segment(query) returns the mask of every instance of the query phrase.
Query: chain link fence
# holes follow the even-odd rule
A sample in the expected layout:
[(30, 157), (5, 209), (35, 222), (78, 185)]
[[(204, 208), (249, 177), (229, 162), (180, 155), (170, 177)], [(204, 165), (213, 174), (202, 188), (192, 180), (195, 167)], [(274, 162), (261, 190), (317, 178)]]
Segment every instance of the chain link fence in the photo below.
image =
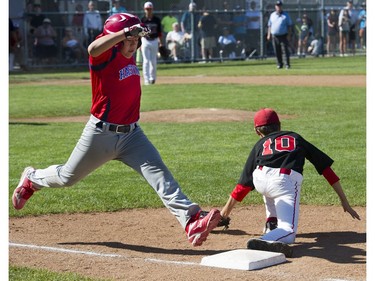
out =
[[(34, 5), (27, 3), (22, 15), (14, 16), (10, 15), (18, 31), (19, 42), (14, 54), (14, 64), (16, 68), (67, 67), (87, 65), (87, 47), (90, 42), (90, 36), (89, 31), (83, 27), (83, 16), (87, 9), (87, 1), (68, 1), (48, 1), (56, 4), (55, 11), (36, 10)], [(161, 19), (168, 16), (172, 16), (180, 23), (185, 16), (189, 17), (191, 22), (197, 21), (202, 15), (205, 10), (213, 15), (217, 21), (215, 37), (216, 42), (226, 29), (236, 37), (235, 49), (229, 54), (224, 54), (218, 42), (213, 51), (212, 60), (233, 60), (260, 59), (274, 56), (272, 45), (266, 38), (268, 17), (274, 10), (274, 1), (251, 1), (247, 0), (237, 1), (197, 1), (197, 10), (193, 13), (189, 13), (187, 9), (190, 0), (173, 2), (169, 1), (161, 1), (155, 4), (154, 14)], [(290, 47), (292, 56), (297, 54), (299, 30), (302, 16), (306, 14), (312, 22), (312, 32), (311, 41), (318, 32), (323, 37), (324, 43), (327, 32), (327, 13), (334, 8), (338, 13), (346, 5), (346, 1), (337, 1), (290, 0), (284, 2), (283, 9), (291, 15), (294, 25)], [(38, 18), (39, 14), (50, 20), (55, 33), (54, 41), (55, 49), (52, 56), (44, 57), (48, 52), (38, 49), (36, 43), (36, 28), (31, 25), (32, 18)], [(203, 60), (200, 47), (200, 31), (196, 27), (192, 33), (192, 38), (182, 44), (180, 62), (198, 62)], [(96, 1), (96, 8), (100, 13), (102, 23), (110, 16), (113, 2), (103, 1)], [(126, 1), (128, 12), (143, 17), (143, 2), (135, 1)], [(251, 30), (248, 18), (255, 13), (259, 15), (258, 28)], [(78, 44), (75, 49), (69, 48), (69, 44), (74, 44), (73, 40), (63, 39), (67, 35), (76, 40)], [(160, 57), (159, 63), (173, 63), (172, 57), (164, 58)], [(355, 10), (360, 12), (362, 2), (353, 1)], [(140, 65), (142, 58), (138, 50), (137, 55), (137, 61)], [(17, 5), (17, 2), (10, 2), (10, 6)], [(255, 10), (251, 12), (251, 7), (254, 3)], [(162, 35), (165, 41), (167, 32)], [(356, 43), (359, 44), (358, 34)]]

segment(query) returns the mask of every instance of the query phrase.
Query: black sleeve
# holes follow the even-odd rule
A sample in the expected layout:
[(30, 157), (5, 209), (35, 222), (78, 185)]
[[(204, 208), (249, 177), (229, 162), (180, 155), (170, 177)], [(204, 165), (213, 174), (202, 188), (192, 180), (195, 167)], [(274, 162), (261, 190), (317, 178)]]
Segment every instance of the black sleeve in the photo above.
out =
[(245, 164), (241, 175), (239, 180), (238, 183), (239, 184), (253, 188), (254, 188), (253, 179), (253, 172), (256, 168), (256, 152), (257, 154), (256, 146), (254, 146), (254, 147), (251, 151)]
[(306, 153), (306, 159), (307, 159), (312, 163), (319, 174), (321, 175), (326, 168), (329, 167), (333, 164), (334, 160), (329, 157), (329, 156), (309, 142), (303, 139), (303, 143)]

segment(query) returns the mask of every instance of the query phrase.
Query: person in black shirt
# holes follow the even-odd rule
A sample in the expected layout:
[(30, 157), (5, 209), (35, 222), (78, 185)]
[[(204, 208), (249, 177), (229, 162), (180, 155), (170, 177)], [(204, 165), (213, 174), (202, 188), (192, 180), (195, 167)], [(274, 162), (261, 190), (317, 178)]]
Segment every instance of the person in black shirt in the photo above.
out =
[(340, 180), (331, 167), (334, 161), (327, 155), (305, 139), (300, 135), (292, 131), (281, 131), (281, 125), (277, 113), (268, 107), (258, 111), (254, 117), (254, 123), (255, 131), (261, 138), (254, 146), (249, 155), (237, 185), (233, 190), (226, 204), (221, 212), (222, 218), (228, 218), (231, 211), (237, 202), (241, 202), (251, 190), (255, 189), (262, 194), (265, 202), (267, 221), (263, 236), (259, 239), (250, 239), (247, 244), (248, 249), (261, 250), (284, 253), (286, 257), (291, 257), (292, 249), (288, 244), (294, 243), (297, 231), (301, 188), (303, 177), (303, 169), (306, 159), (312, 163), (319, 174), (324, 176), (340, 198), (344, 212), (348, 212), (353, 218), (360, 220), (360, 216), (352, 209), (340, 184)]

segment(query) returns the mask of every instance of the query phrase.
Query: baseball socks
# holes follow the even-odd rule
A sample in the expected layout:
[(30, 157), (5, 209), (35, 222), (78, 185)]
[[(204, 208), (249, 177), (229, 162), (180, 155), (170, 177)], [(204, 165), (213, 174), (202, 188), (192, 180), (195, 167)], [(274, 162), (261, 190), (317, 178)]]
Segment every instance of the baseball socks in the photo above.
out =
[(217, 227), (221, 217), (219, 209), (213, 209), (205, 216), (201, 217), (199, 211), (196, 216), (191, 218), (185, 229), (189, 242), (194, 246), (201, 246), (203, 242), (207, 239), (207, 237), (212, 230)]

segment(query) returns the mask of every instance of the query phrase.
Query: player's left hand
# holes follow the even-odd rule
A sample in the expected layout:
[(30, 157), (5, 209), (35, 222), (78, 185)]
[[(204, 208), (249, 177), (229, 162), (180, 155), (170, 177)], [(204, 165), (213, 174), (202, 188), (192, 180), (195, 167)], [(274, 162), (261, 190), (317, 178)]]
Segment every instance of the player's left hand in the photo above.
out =
[(352, 217), (352, 218), (356, 219), (361, 220), (360, 217), (357, 212), (353, 209), (352, 208), (349, 204), (350, 203), (345, 202), (342, 202), (342, 206), (344, 210), (344, 212), (348, 212)]

